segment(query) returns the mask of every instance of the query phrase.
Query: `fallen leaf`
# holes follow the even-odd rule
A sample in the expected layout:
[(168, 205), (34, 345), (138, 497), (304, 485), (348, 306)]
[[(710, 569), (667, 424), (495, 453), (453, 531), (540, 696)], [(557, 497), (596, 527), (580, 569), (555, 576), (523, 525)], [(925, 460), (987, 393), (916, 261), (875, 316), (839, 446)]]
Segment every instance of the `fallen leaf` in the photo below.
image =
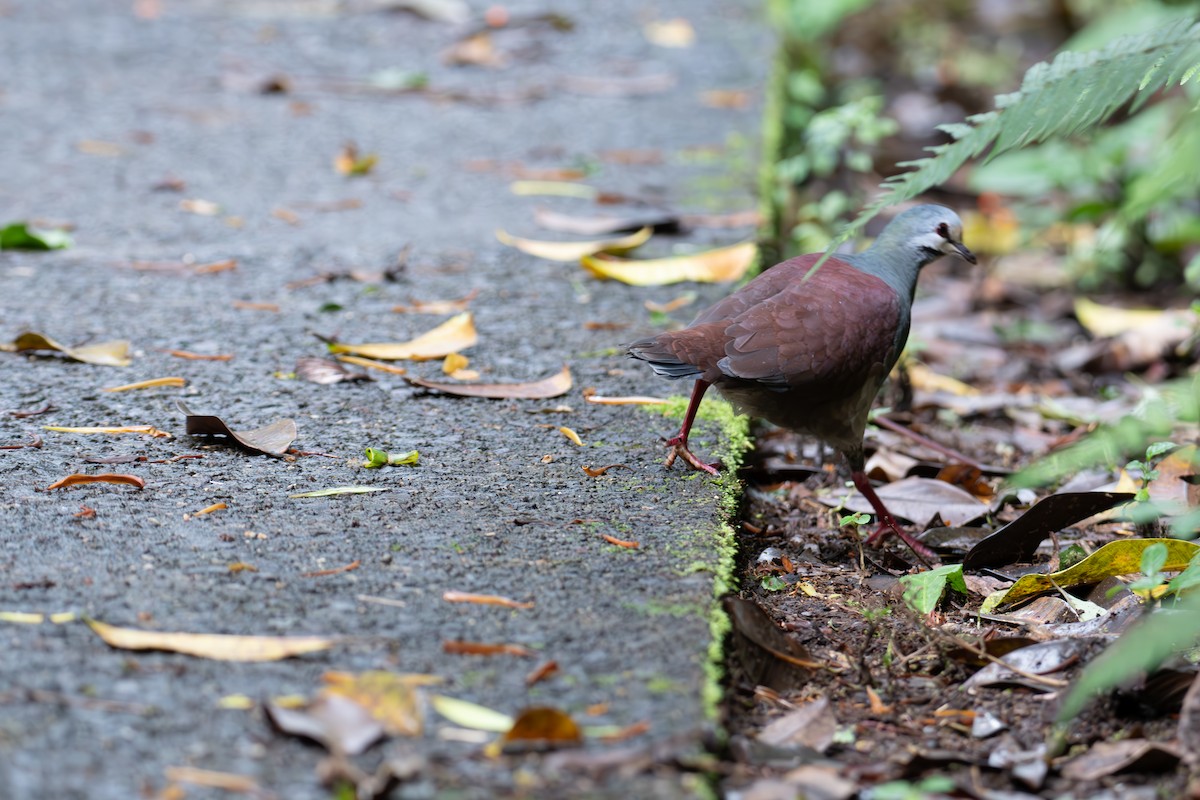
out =
[(588, 200), (595, 200), (600, 194), (599, 190), (589, 185), (580, 183), (563, 181), (515, 181), (510, 184), (510, 190), (512, 194), (520, 196), (553, 196), (570, 197)]
[(321, 679), (328, 685), (319, 692), (321, 697), (339, 696), (353, 701), (368, 711), (373, 718), (382, 724), (386, 733), (393, 736), (419, 736), (423, 730), (423, 720), (417, 691), (419, 687), (440, 683), (442, 678), (432, 675), (396, 673), (375, 670), (360, 673), (326, 672)]
[(393, 307), (392, 311), (398, 313), (450, 314), (460, 313), (468, 310), (469, 304), (478, 294), (478, 289), (474, 289), (464, 297), (456, 300), (421, 301), (411, 300), (409, 305), (398, 305)]
[(458, 353), (451, 353), (445, 357), (442, 366), (442, 372), (448, 375), (453, 375), (457, 372), (464, 370), (469, 364), (469, 359)]
[(345, 353), (383, 360), (424, 360), (437, 359), (472, 346), (478, 341), (471, 313), (465, 312), (451, 318), (435, 328), (407, 342), (401, 343), (372, 343), (355, 345), (338, 343), (330, 343), (329, 350), (333, 353)]
[(511, 729), (514, 723), (513, 717), (471, 702), (441, 695), (432, 695), (429, 700), (435, 711), (444, 718), (458, 726), (471, 729), (497, 733), (503, 733)]
[(164, 776), (171, 782), (246, 794), (262, 797), (266, 797), (270, 794), (250, 776), (210, 770), (187, 766), (169, 766), (164, 769)]
[(1126, 739), (1119, 741), (1101, 741), (1093, 743), (1087, 751), (1063, 763), (1060, 769), (1064, 778), (1077, 782), (1096, 782), (1117, 774), (1129, 771), (1152, 774), (1169, 774), (1178, 765), (1182, 754), (1180, 748), (1175, 743), (1150, 741), (1143, 739)]
[(366, 448), (365, 454), (367, 460), (360, 466), (370, 469), (386, 466), (408, 466), (417, 465), (419, 458), (419, 452), (415, 450), (394, 454), (376, 448)]
[(577, 446), (585, 446), (578, 434), (571, 428), (563, 426), (560, 426), (556, 429)]
[(1069, 492), (1047, 496), (1019, 517), (980, 540), (967, 552), (963, 560), (963, 568), (975, 570), (1031, 560), (1041, 542), (1051, 534), (1082, 520), (1134, 499), (1134, 494), (1115, 492)]
[(282, 309), (279, 305), (274, 303), (242, 301), (234, 301), (232, 304), (233, 308), (240, 310), (247, 310), (264, 311), (277, 313)]
[(138, 476), (125, 474), (100, 474), (92, 475), (76, 473), (69, 475), (45, 488), (48, 491), (80, 485), (99, 483), (108, 483), (130, 485), (143, 490), (145, 481)]
[(356, 560), (345, 565), (339, 567), (314, 571), (301, 574), (301, 577), (306, 578), (324, 577), (352, 571), (358, 569), (361, 565), (361, 561)]
[(309, 636), (281, 637), (214, 634), (170, 633), (118, 627), (85, 617), (85, 622), (101, 639), (114, 648), (129, 650), (161, 650), (215, 660), (244, 662), (273, 661), (328, 649), (334, 645), (332, 638)]
[[(201, 275), (218, 273), (236, 269), (238, 263), (236, 259), (225, 259), (212, 262), (192, 266), (191, 271), (195, 274)], [(278, 310), (277, 305), (274, 310)], [(237, 307), (237, 302), (234, 306)]]
[(227, 504), (223, 502), (218, 502), (193, 513), (192, 516), (201, 516), (213, 513), (219, 510), (224, 510), (228, 508)]
[(0, 611), (0, 622), (6, 622), (16, 624), (42, 624), (46, 619), (46, 614), (26, 612)]
[(596, 277), (616, 280), (630, 285), (643, 286), (664, 285), (685, 281), (708, 282), (727, 282), (741, 279), (757, 257), (757, 247), (752, 241), (739, 244), (689, 255), (643, 260), (622, 259), (602, 254), (585, 256), (580, 260), (584, 267)]
[(297, 376), (304, 380), (322, 385), (330, 385), (342, 382), (356, 382), (373, 380), (369, 375), (350, 371), (335, 361), (318, 357), (302, 357), (297, 359), (295, 371)]
[(1185, 331), (1194, 330), (1197, 320), (1195, 313), (1188, 309), (1176, 310), (1152, 308), (1130, 309), (1099, 304), (1085, 297), (1078, 297), (1075, 301), (1074, 311), (1077, 319), (1088, 332), (1097, 337), (1112, 337), (1123, 333), (1161, 324), (1165, 321), (1171, 325), (1178, 325)]
[(454, 395), (495, 399), (547, 399), (561, 396), (569, 391), (573, 383), (569, 367), (565, 365), (561, 371), (554, 376), (534, 382), (522, 383), (458, 384), (431, 381), (415, 378), (405, 378), (409, 383), (426, 389)]
[(228, 565), (228, 571), (232, 574), (238, 574), (244, 572), (258, 573), (258, 568), (252, 564), (238, 561)]
[(596, 467), (582, 466), (582, 470), (590, 477), (597, 477), (605, 475), (610, 469), (619, 468), (627, 469), (633, 472), (633, 468), (623, 464), (612, 464), (601, 467)]
[(13, 342), (13, 349), (18, 352), (47, 350), (60, 352), (67, 357), (80, 362), (104, 366), (127, 366), (132, 362), (128, 355), (129, 345), (128, 340), (114, 340), (72, 348), (66, 347), (40, 333), (32, 332), (22, 332)]
[(531, 707), (520, 712), (510, 729), (504, 733), (498, 743), (500, 750), (507, 751), (543, 750), (558, 747), (579, 745), (582, 741), (582, 735), (578, 726), (570, 716), (559, 709), (548, 707)]
[(161, 387), (165, 386), (172, 387), (184, 387), (187, 383), (186, 379), (182, 377), (162, 377), (164, 378), (150, 379), (133, 383), (102, 389), (106, 392), (118, 392), (141, 389)]
[(23, 222), (13, 222), (0, 229), (0, 250), (9, 249), (35, 250), (42, 251), (69, 248), (72, 243), (71, 237), (67, 231), (59, 229), (40, 229)]
[(190, 360), (229, 361), (235, 357), (231, 354), (202, 354), (184, 350), (170, 349), (159, 350), (174, 357)]
[(87, 427), (43, 426), (45, 430), (68, 433), (85, 434), (96, 434), (117, 435), (131, 433), (147, 435), (156, 438), (171, 438), (171, 434), (149, 425), (135, 425), (131, 426), (107, 426)]
[(335, 753), (352, 756), (363, 753), (385, 735), (384, 725), (372, 715), (370, 711), (351, 699), (337, 695), (323, 695), (301, 708), (290, 708), (271, 702), (264, 705), (267, 716), (274, 727), (283, 732), (315, 741)]
[(608, 405), (663, 405), (669, 402), (665, 399), (646, 396), (625, 396), (615, 397), (595, 395), (587, 395), (585, 398), (586, 402), (595, 404)]
[[(946, 525), (954, 527), (963, 525), (981, 516), (988, 511), (989, 506), (961, 488), (930, 478), (910, 477), (878, 488), (877, 493), (894, 515), (908, 520), (922, 528), (927, 527), (934, 518), (939, 516)], [(855, 492), (844, 502), (844, 508), (854, 512), (873, 513), (872, 505), (859, 493)], [(841, 505), (842, 496), (818, 498), (819, 502), (830, 507)]]
[(84, 154), (105, 157), (117, 157), (123, 154), (124, 150), (120, 145), (113, 142), (98, 140), (82, 140), (76, 143), (76, 148), (79, 152)]
[(179, 206), (181, 210), (198, 215), (205, 216), (215, 216), (221, 212), (221, 206), (211, 201), (197, 198), (181, 200)]
[(634, 549), (640, 548), (640, 544), (636, 541), (619, 539), (610, 535), (604, 534), (601, 538), (608, 543), (618, 547)]
[(639, 246), (649, 240), (653, 231), (648, 225), (624, 237), (576, 242), (559, 242), (530, 239), (512, 236), (502, 229), (496, 229), (496, 237), (503, 243), (530, 255), (554, 261), (572, 262), (591, 255), (603, 252), (626, 252)]
[(531, 686), (544, 680), (559, 672), (559, 666), (556, 660), (550, 660), (543, 663), (533, 670), (526, 676), (525, 680), (526, 686)]
[(981, 612), (986, 613), (1002, 605), (1008, 605), (1043, 592), (1068, 589), (1074, 586), (1098, 583), (1108, 577), (1141, 573), (1141, 555), (1147, 547), (1160, 542), (1167, 548), (1167, 559), (1159, 571), (1166, 572), (1183, 571), (1200, 550), (1200, 544), (1174, 539), (1151, 539), (1123, 540), (1108, 543), (1067, 569), (1045, 575), (1037, 574), (1025, 574), (1006, 590), (989, 596), (982, 605)]
[(666, 303), (658, 303), (648, 300), (643, 303), (644, 307), (650, 312), (655, 313), (667, 314), (688, 306), (694, 303), (697, 298), (696, 292), (688, 292)]
[(445, 591), (442, 596), (443, 601), (455, 603), (465, 603), (493, 605), (516, 609), (530, 609), (534, 607), (534, 602), (520, 602), (506, 597), (494, 595), (468, 593), (455, 591)]
[(533, 214), (535, 223), (548, 230), (582, 236), (603, 236), (616, 233), (637, 231), (647, 227), (658, 233), (679, 233), (680, 225), (678, 216), (660, 212), (634, 217), (595, 216), (585, 217), (570, 215), (542, 207), (536, 207)]
[(707, 107), (720, 109), (745, 109), (750, 105), (751, 93), (745, 90), (718, 89), (703, 91), (700, 96), (701, 102)]
[(523, 657), (533, 657), (537, 654), (528, 648), (521, 645), (511, 644), (494, 644), (456, 640), (444, 641), (442, 647), (444, 653), (462, 655), (509, 655)]
[(283, 455), (299, 433), (293, 419), (282, 419), (264, 427), (243, 431), (233, 431), (219, 417), (208, 415), (194, 415), (182, 401), (176, 400), (176, 406), (186, 417), (185, 430), (187, 434), (195, 436), (223, 436), (228, 437), (244, 448), (250, 451), (278, 457)]
[(379, 158), (377, 154), (360, 154), (354, 142), (347, 142), (334, 159), (334, 168), (338, 173), (349, 177), (366, 175), (370, 173), (377, 163)]
[(425, 19), (437, 22), (459, 25), (469, 21), (471, 13), (469, 5), (463, 0), (388, 0), (386, 7), (396, 11), (405, 11)]
[(666, 20), (650, 21), (643, 26), (643, 33), (648, 41), (660, 47), (673, 48), (684, 48), (692, 46), (695, 41), (695, 30), (687, 19), (675, 18)]
[(347, 494), (360, 494), (383, 491), (389, 491), (390, 487), (354, 486), (341, 486), (288, 495), (289, 498), (315, 498), (344, 495)]
[(390, 374), (403, 375), (407, 374), (407, 369), (375, 360), (349, 355), (338, 355), (337, 360), (342, 362), (390, 373)]

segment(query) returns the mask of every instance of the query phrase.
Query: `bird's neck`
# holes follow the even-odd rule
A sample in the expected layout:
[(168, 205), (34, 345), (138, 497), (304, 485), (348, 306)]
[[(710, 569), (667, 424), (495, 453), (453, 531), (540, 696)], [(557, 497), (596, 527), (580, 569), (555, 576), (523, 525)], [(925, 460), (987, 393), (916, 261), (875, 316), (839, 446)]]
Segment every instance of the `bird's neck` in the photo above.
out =
[(915, 292), (917, 280), (921, 268), (939, 257), (940, 253), (934, 254), (885, 241), (881, 238), (875, 241), (871, 247), (860, 253), (842, 256), (842, 259), (861, 271), (879, 278), (895, 291), (905, 305), (911, 305)]

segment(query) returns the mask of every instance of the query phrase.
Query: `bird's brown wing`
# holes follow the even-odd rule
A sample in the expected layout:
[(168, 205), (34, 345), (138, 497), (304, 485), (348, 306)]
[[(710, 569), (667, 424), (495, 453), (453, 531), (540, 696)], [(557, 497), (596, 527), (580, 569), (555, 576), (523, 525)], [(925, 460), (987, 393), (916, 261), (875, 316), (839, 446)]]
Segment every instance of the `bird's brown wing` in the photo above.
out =
[[(693, 327), (715, 322), (728, 323), (754, 306), (785, 290), (791, 285), (800, 282), (822, 254), (807, 254), (777, 264), (764, 271), (740, 289), (701, 312), (689, 326)], [(836, 259), (830, 258), (817, 274), (828, 266), (840, 262)]]
[(894, 359), (897, 328), (902, 324), (900, 302), (894, 291), (880, 280), (832, 258), (807, 282), (795, 281), (757, 305), (750, 306), (724, 328), (725, 354), (716, 365), (726, 377), (759, 383), (768, 388), (784, 389), (806, 387), (827, 398), (858, 390), (880, 366), (890, 367)]

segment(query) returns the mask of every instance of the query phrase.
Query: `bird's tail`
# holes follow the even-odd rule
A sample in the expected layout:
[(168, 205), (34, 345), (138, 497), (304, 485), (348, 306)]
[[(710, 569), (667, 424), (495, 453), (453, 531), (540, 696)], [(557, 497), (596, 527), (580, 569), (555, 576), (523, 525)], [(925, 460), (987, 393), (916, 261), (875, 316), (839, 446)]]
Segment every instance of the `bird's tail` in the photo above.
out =
[(673, 379), (697, 377), (703, 372), (698, 366), (682, 361), (659, 336), (636, 341), (627, 346), (627, 354), (631, 357), (641, 360), (649, 364), (657, 375)]

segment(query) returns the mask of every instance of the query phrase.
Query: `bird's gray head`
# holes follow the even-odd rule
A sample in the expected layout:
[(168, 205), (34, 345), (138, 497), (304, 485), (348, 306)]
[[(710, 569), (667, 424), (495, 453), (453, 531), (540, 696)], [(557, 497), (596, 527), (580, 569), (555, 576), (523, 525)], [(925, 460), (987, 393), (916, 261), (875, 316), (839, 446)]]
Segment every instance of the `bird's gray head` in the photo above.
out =
[(872, 248), (883, 248), (883, 252), (903, 252), (915, 257), (921, 265), (930, 263), (943, 255), (956, 254), (972, 264), (976, 264), (977, 258), (962, 242), (962, 222), (956, 213), (948, 208), (938, 205), (920, 205), (907, 210), (895, 217), (879, 236)]

